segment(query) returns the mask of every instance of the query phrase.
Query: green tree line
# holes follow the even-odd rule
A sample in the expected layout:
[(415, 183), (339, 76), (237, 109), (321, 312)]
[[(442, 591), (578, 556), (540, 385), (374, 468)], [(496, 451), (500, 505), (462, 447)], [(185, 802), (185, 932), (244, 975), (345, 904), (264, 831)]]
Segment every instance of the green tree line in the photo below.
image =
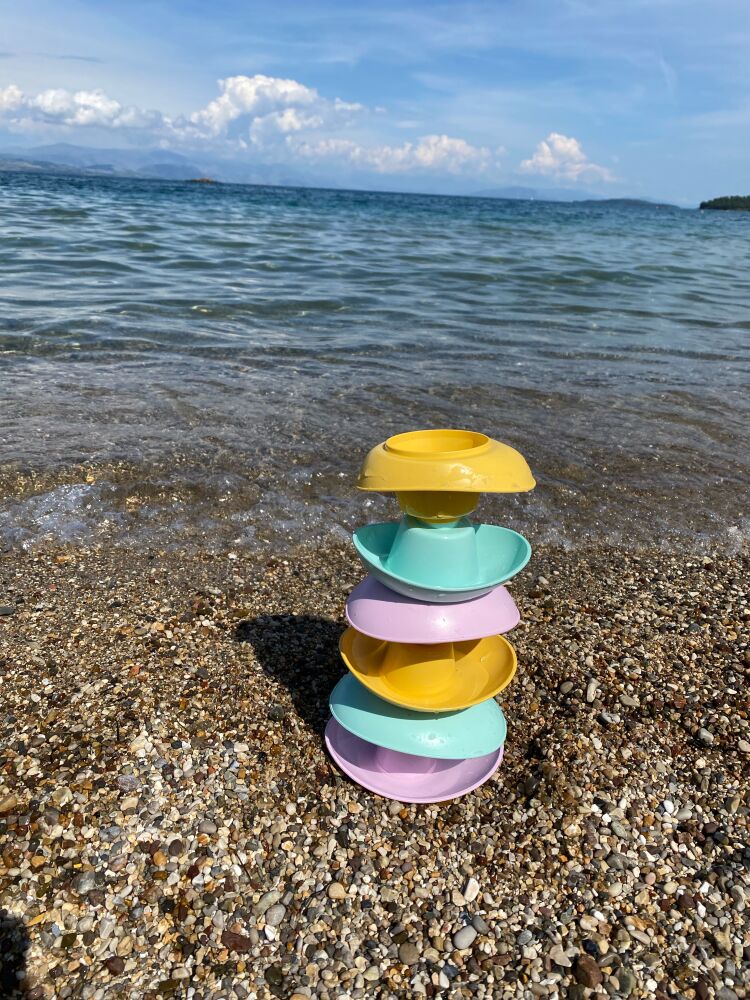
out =
[(700, 209), (734, 210), (741, 211), (750, 211), (750, 196), (724, 196), (704, 201), (700, 203)]

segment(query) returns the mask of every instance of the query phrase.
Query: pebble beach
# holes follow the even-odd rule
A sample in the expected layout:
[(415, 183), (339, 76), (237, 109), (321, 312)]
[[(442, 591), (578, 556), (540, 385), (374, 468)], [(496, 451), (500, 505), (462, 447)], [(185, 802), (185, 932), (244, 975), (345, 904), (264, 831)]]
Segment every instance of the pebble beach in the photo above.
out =
[(350, 546), (334, 543), (277, 553), (129, 551), (114, 546), (45, 546), (4, 552), (0, 566), (0, 992), (2, 998), (173, 998), (549, 997), (670, 997), (727, 1000), (744, 997), (750, 949), (750, 897), (747, 780), (750, 767), (748, 558), (738, 555), (627, 551), (616, 547), (540, 548), (511, 587), (523, 618), (510, 637), (519, 652), (517, 680), (499, 697), (509, 725), (504, 761), (490, 782), (460, 800), (429, 807), (376, 798), (348, 781), (332, 766), (322, 743), (329, 691), (345, 670), (338, 654), (345, 597), (364, 575)]

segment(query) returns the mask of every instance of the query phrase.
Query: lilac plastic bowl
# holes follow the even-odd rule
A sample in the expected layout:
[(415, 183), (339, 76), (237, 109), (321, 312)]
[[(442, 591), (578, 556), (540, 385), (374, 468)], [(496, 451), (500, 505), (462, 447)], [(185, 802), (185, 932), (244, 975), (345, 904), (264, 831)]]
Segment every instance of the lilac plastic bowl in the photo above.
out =
[(391, 590), (373, 577), (369, 576), (351, 592), (346, 604), (347, 619), (353, 627), (364, 634), (383, 641), (424, 644), (473, 640), (507, 632), (514, 628), (520, 620), (520, 614), (510, 594), (504, 586), (498, 586), (483, 596), (453, 604), (433, 603), (412, 599)]
[(329, 754), (345, 774), (366, 789), (384, 797), (402, 802), (421, 803), (437, 803), (464, 795), (484, 783), (494, 773), (503, 757), (503, 746), (485, 756), (460, 760), (437, 759), (401, 753), (377, 746), (361, 739), (343, 728), (335, 719), (331, 718), (326, 726), (325, 739)]

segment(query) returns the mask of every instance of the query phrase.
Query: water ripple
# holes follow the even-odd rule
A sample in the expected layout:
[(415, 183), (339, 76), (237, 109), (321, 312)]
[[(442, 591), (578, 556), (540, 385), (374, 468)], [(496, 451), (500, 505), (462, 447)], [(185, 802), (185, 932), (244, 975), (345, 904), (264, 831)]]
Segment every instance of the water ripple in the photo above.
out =
[[(252, 512), (233, 511), (248, 539), (253, 519), (296, 525), (301, 536), (331, 522), (348, 527), (354, 515), (351, 475), (367, 445), (398, 429), (425, 424), (471, 425), (487, 429), (523, 448), (542, 484), (533, 500), (496, 501), (498, 517), (531, 517), (561, 538), (608, 534), (651, 542), (676, 532), (712, 538), (740, 525), (748, 476), (750, 249), (747, 228), (731, 216), (644, 206), (539, 203), (105, 179), (40, 177), (0, 175), (0, 380), (5, 421), (0, 429), (0, 457), (7, 467), (69, 476), (78, 465), (130, 463), (134, 491), (156, 481), (182, 493), (181, 525), (191, 502), (217, 533), (213, 510), (201, 506), (204, 473), (222, 481), (254, 470)], [(51, 492), (61, 517), (85, 495), (100, 503), (112, 530), (128, 522), (128, 508), (118, 508), (111, 489)], [(54, 523), (43, 502), (0, 518)]]

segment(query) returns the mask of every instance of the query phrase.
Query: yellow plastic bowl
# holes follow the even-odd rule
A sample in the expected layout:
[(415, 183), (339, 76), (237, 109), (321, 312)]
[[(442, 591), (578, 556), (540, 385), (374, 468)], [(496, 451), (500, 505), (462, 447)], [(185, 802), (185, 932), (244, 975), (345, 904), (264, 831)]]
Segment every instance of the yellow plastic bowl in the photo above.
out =
[(536, 485), (527, 463), (519, 452), (507, 445), (474, 431), (451, 429), (412, 431), (396, 435), (372, 449), (365, 459), (357, 484), (359, 489), (384, 492), (413, 493), (449, 492), (453, 493), (526, 492)]
[(374, 694), (393, 704), (421, 712), (451, 712), (470, 707), (493, 697), (509, 684), (516, 672), (516, 656), (513, 646), (500, 635), (458, 643), (414, 644), (385, 642), (365, 635), (350, 627), (343, 635), (340, 642), (340, 654), (351, 673)]

